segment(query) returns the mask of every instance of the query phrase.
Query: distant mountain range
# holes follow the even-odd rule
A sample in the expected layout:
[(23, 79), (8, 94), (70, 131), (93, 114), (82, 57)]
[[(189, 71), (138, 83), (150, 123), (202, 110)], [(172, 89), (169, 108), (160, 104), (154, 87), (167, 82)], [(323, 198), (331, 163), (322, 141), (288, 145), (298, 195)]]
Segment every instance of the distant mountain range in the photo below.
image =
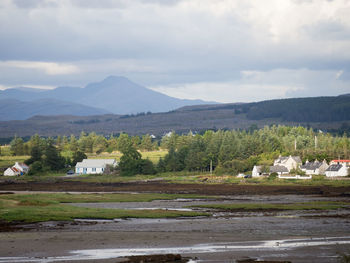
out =
[(125, 132), (132, 135), (140, 135), (148, 133), (156, 135), (162, 135), (173, 130), (180, 133), (185, 133), (189, 131), (198, 132), (210, 129), (247, 129), (251, 127), (261, 127), (272, 124), (301, 125), (325, 131), (340, 132), (350, 132), (350, 96), (339, 96), (333, 97), (295, 98), (291, 99), (273, 100), (251, 103), (241, 103), (206, 105), (188, 106), (162, 113), (147, 113), (132, 115), (118, 115), (110, 114), (94, 116), (58, 116), (54, 117), (38, 116), (22, 121), (0, 121), (0, 138), (8, 138), (15, 135), (22, 136), (30, 136), (37, 133), (43, 136), (51, 136), (75, 134), (79, 135), (81, 131), (97, 133), (107, 135)]
[(1, 114), (0, 115), (0, 120), (23, 120), (36, 115), (62, 115), (64, 114), (82, 116), (104, 114), (108, 113), (119, 114), (133, 114), (143, 112), (165, 112), (189, 105), (207, 104), (210, 103), (199, 100), (187, 100), (174, 98), (166, 95), (146, 88), (131, 81), (124, 77), (111, 76), (99, 82), (88, 84), (85, 88), (73, 87), (61, 87), (51, 90), (47, 90), (27, 88), (16, 88), (0, 91)]
[(21, 101), (14, 99), (0, 99), (0, 120), (23, 120), (27, 119), (36, 115), (51, 116), (56, 115), (69, 115), (73, 114), (79, 116), (84, 116), (105, 114), (109, 113), (108, 111), (75, 103), (57, 100), (48, 98), (49, 99), (42, 99), (31, 101)]

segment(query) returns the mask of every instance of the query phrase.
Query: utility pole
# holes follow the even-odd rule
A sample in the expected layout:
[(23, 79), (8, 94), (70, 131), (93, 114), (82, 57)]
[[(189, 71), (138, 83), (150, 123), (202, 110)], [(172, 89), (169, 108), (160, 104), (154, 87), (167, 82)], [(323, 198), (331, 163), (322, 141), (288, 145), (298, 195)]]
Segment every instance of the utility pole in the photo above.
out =
[(212, 159), (210, 162), (210, 174), (212, 174)]
[(294, 144), (295, 152), (297, 148), (297, 142), (295, 138)]
[(318, 141), (317, 140), (317, 136), (315, 134), (315, 149), (316, 151)]

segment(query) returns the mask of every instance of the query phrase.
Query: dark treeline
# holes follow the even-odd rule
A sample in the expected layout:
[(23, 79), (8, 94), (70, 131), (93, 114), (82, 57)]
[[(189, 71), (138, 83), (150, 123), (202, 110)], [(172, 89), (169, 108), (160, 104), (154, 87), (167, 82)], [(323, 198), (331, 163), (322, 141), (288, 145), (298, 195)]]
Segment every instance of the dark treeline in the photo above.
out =
[(197, 135), (189, 134), (180, 136), (174, 133), (162, 139), (161, 146), (168, 149), (169, 152), (165, 158), (159, 162), (158, 169), (162, 171), (198, 170), (209, 170), (211, 162), (217, 173), (224, 172), (236, 173), (250, 171), (255, 164), (271, 165), (274, 159), (281, 155), (299, 155), (304, 160), (321, 160), (325, 159), (328, 161), (335, 158), (349, 158), (350, 140), (346, 135), (340, 136), (333, 136), (329, 134), (315, 131), (302, 127), (273, 126), (257, 130), (253, 128), (249, 131), (208, 131), (201, 135)]
[[(252, 127), (247, 131), (236, 130), (228, 131), (207, 131), (202, 134), (195, 134), (191, 133), (180, 135), (172, 132), (157, 140), (148, 135), (140, 136), (130, 136), (123, 134), (106, 138), (95, 133), (86, 134), (81, 132), (80, 137), (70, 136), (71, 137), (59, 136), (54, 139), (45, 139), (35, 135), (27, 143), (17, 137), (11, 141), (11, 151), (13, 155), (33, 154), (33, 147), (38, 144), (53, 145), (57, 152), (70, 152), (70, 157), (77, 153), (97, 153), (117, 151), (122, 152), (125, 157), (121, 160), (122, 166), (128, 167), (134, 171), (127, 174), (143, 173), (149, 173), (186, 170), (191, 171), (209, 171), (211, 164), (217, 173), (224, 172), (234, 173), (250, 171), (255, 164), (270, 165), (278, 155), (299, 155), (304, 160), (329, 160), (337, 158), (349, 158), (350, 140), (345, 134), (341, 136), (335, 136), (303, 127), (272, 126), (259, 129)], [(168, 149), (168, 154), (158, 162), (156, 171), (150, 162), (144, 163), (135, 150), (150, 151), (160, 149)], [(128, 156), (135, 162), (128, 162)], [(70, 162), (74, 165), (72, 156)]]

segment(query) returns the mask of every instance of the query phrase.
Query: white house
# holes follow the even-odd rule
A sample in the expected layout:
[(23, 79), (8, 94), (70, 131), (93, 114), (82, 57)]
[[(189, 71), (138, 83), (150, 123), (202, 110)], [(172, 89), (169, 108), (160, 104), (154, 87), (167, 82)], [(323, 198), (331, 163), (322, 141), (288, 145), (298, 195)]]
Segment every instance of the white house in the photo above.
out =
[(300, 169), (305, 172), (306, 175), (325, 175), (325, 172), (328, 167), (329, 167), (325, 159), (323, 162), (319, 162), (318, 160), (313, 161), (315, 162), (310, 162), (307, 160), (305, 164), (300, 166)]
[(7, 168), (4, 172), (4, 176), (17, 176), (21, 174), (21, 171), (20, 171), (13, 167), (11, 167)]
[(291, 155), (287, 157), (278, 156), (280, 157), (274, 161), (274, 166), (283, 166), (287, 168), (288, 170), (289, 171), (293, 169), (297, 169), (302, 163), (302, 162), (299, 156), (291, 156)]
[(349, 171), (349, 167), (344, 163), (340, 164), (332, 164), (326, 169), (325, 174), (328, 177), (334, 177), (347, 176)]
[(75, 167), (75, 173), (78, 174), (101, 174), (105, 172), (107, 165), (109, 165), (114, 167), (117, 165), (117, 161), (114, 159), (85, 159), (81, 162), (78, 162)]
[(269, 175), (272, 173), (276, 173), (279, 175), (288, 174), (289, 172), (287, 168), (283, 166), (277, 165), (275, 166), (269, 166), (268, 171), (270, 172), (264, 173), (262, 170), (262, 166), (254, 166), (252, 172), (252, 177), (260, 177), (264, 175)]
[(26, 164), (22, 163), (20, 163), (16, 162), (15, 165), (12, 166), (5, 170), (4, 175), (5, 176), (15, 176), (22, 175), (26, 174), (29, 170), (29, 168)]

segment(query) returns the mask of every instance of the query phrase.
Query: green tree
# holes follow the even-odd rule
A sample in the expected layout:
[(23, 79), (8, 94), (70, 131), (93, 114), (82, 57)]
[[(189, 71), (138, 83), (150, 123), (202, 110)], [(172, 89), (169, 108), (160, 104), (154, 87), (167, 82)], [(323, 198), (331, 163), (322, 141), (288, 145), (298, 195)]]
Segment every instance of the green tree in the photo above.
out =
[(43, 165), (49, 169), (50, 170), (57, 171), (65, 167), (65, 160), (59, 153), (54, 145), (52, 141), (48, 141), (48, 144), (45, 150), (45, 158), (43, 158)]
[(72, 166), (74, 166), (78, 163), (76, 162), (80, 162), (87, 158), (86, 154), (78, 150), (79, 151), (77, 151), (73, 153)]
[(10, 146), (11, 154), (16, 156), (25, 154), (24, 153), (24, 143), (23, 139), (16, 136), (15, 137), (10, 143)]

